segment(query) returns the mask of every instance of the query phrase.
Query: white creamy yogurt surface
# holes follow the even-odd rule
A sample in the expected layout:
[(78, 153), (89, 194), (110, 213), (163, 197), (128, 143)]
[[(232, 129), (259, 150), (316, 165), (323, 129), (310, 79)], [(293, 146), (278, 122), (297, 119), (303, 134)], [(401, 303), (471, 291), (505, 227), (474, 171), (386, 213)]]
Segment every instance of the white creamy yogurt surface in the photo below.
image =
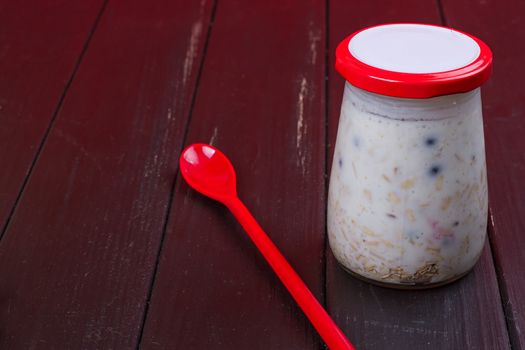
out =
[(330, 182), (328, 208), (328, 230), (330, 245), (338, 261), (346, 268), (364, 277), (384, 283), (405, 284), (434, 284), (457, 278), (471, 269), (482, 251), (486, 234), (487, 208), (487, 188), (482, 116), (479, 89), (466, 93), (421, 100), (401, 99), (372, 94), (347, 84), (344, 95)]

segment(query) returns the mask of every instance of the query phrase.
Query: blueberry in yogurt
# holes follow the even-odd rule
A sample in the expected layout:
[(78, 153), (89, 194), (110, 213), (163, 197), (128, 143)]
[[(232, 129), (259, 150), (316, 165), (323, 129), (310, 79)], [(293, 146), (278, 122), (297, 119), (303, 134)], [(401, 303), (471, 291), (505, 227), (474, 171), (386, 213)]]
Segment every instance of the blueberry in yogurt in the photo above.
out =
[(435, 137), (427, 137), (424, 142), (427, 147), (432, 147), (436, 145), (437, 143), (437, 138)]
[(442, 167), (439, 165), (435, 165), (437, 164), (433, 165), (429, 168), (428, 173), (431, 177), (435, 177), (439, 175), (442, 171)]

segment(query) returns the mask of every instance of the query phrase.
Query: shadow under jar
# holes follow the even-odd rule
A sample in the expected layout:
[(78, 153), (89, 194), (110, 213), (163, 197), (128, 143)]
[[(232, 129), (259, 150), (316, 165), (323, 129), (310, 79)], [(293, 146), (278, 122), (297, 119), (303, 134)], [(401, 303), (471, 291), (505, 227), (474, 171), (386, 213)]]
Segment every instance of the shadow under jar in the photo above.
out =
[(412, 24), (393, 24), (372, 27), (351, 35), (340, 44), (336, 53), (336, 68), (346, 80), (330, 181), (328, 201), (328, 231), (330, 246), (336, 258), (346, 270), (373, 283), (396, 288), (426, 288), (440, 285), (456, 280), (472, 269), (481, 254), (486, 236), (487, 212), (487, 184), (481, 100), (479, 86), (489, 78), (492, 65), (492, 55), (489, 48), (477, 38), (443, 27)]

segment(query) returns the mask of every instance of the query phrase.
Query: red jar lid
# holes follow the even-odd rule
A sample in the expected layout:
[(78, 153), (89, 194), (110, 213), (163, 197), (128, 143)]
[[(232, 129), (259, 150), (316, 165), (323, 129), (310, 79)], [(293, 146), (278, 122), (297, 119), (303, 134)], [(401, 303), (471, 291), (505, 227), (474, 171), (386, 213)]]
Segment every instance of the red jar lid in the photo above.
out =
[(470, 91), (482, 85), (490, 76), (492, 69), (492, 53), (488, 46), (476, 37), (453, 29), (439, 26), (423, 24), (399, 23), (401, 24), (388, 24), (370, 27), (354, 33), (342, 41), (336, 49), (336, 70), (352, 85), (371, 92), (383, 95), (406, 98), (425, 98)]

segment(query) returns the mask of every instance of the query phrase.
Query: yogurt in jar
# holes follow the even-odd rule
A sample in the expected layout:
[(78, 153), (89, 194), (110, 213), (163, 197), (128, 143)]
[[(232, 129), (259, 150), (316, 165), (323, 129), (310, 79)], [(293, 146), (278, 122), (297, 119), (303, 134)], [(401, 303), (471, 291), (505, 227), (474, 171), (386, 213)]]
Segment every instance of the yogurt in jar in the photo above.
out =
[(391, 24), (368, 28), (351, 35), (338, 46), (336, 53), (336, 68), (346, 80), (330, 181), (328, 201), (328, 235), (331, 248), (336, 258), (348, 271), (373, 282), (395, 287), (419, 288), (443, 284), (459, 278), (472, 268), (480, 256), (486, 237), (488, 198), (480, 87), (489, 77), (492, 65), (492, 52), (482, 41), (465, 33), (438, 26), (414, 24)]
[(362, 276), (379, 282), (412, 285), (437, 283), (457, 278), (472, 268), (481, 253), (485, 239), (487, 216), (487, 188), (482, 116), (479, 89), (467, 93), (436, 97), (432, 101), (394, 98), (369, 93), (346, 83), (330, 181), (328, 205), (328, 230), (330, 246), (337, 260), (346, 268)]

